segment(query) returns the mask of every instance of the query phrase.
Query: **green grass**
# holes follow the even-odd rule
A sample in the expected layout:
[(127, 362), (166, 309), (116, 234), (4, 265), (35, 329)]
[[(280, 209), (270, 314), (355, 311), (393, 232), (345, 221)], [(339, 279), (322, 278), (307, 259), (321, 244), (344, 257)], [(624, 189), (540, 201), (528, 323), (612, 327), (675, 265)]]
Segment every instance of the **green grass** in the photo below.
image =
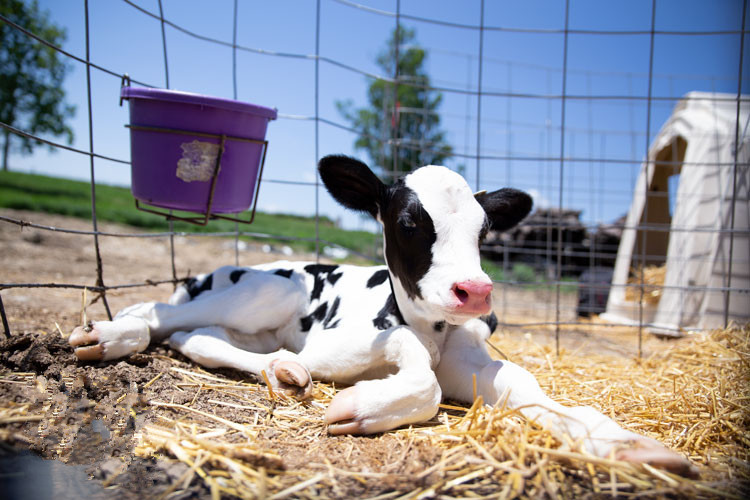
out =
[[(481, 262), (482, 268), (490, 277), (493, 281), (517, 283), (525, 289), (554, 289), (555, 285), (549, 283), (542, 274), (537, 272), (533, 267), (523, 263), (513, 263), (510, 269), (506, 272), (500, 262), (493, 261), (483, 258)], [(578, 291), (576, 278), (568, 277), (562, 277), (561, 281), (560, 290), (563, 293), (575, 293)], [(566, 282), (570, 282), (570, 284), (563, 284)]]
[[(0, 207), (65, 215), (86, 219), (91, 219), (91, 190), (90, 183), (31, 174), (0, 171)], [(164, 217), (140, 211), (135, 208), (134, 200), (128, 188), (96, 184), (96, 200), (97, 220), (124, 224), (152, 231), (168, 231), (168, 224)], [(268, 234), (283, 238), (315, 238), (315, 218), (300, 216), (257, 212), (252, 225), (239, 224), (240, 231)], [(338, 228), (329, 218), (321, 217), (319, 221), (319, 232), (320, 238), (367, 255), (371, 254), (375, 244), (376, 235), (365, 231), (348, 231)], [(205, 226), (200, 226), (182, 222), (175, 222), (174, 231), (197, 232), (234, 232), (235, 222), (216, 220)], [(315, 242), (293, 241), (283, 241), (297, 250), (310, 251), (315, 249)], [(239, 214), (242, 219), (249, 219), (249, 213)], [(249, 240), (259, 240), (251, 237), (242, 237)]]

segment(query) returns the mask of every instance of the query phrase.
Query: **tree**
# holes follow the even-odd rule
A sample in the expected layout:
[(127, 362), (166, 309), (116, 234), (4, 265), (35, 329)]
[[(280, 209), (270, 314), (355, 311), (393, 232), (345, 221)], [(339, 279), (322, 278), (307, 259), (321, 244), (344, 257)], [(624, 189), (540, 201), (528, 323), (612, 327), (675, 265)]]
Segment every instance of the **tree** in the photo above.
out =
[[(404, 173), (427, 164), (441, 164), (452, 155), (452, 147), (445, 142), (445, 134), (439, 129), (440, 119), (437, 109), (442, 101), (442, 93), (430, 89), (430, 79), (423, 67), (427, 55), (424, 49), (413, 43), (415, 36), (414, 30), (401, 27), (394, 30), (385, 50), (378, 55), (375, 63), (388, 75), (398, 74), (397, 84), (380, 79), (373, 81), (368, 88), (369, 107), (352, 110), (352, 101), (337, 101), (336, 105), (344, 117), (360, 135), (355, 142), (355, 149), (367, 151), (372, 163), (380, 167), (384, 174), (388, 172)], [(397, 52), (398, 56), (398, 71), (395, 70)], [(397, 159), (394, 165), (394, 151)], [(393, 146), (388, 141), (394, 141)]]
[[(73, 139), (72, 130), (64, 121), (75, 114), (75, 107), (64, 103), (65, 95), (62, 84), (69, 67), (54, 49), (35, 40), (4, 21), (0, 21), (0, 122), (25, 131), (36, 136), (47, 134), (64, 137), (70, 145)], [(48, 12), (40, 10), (35, 0), (28, 4), (21, 0), (0, 0), (0, 15), (55, 46), (59, 46), (67, 39), (65, 30), (51, 22)], [(3, 170), (7, 170), (11, 139), (19, 141), (21, 154), (29, 154), (41, 142), (22, 136), (17, 136), (3, 127)]]

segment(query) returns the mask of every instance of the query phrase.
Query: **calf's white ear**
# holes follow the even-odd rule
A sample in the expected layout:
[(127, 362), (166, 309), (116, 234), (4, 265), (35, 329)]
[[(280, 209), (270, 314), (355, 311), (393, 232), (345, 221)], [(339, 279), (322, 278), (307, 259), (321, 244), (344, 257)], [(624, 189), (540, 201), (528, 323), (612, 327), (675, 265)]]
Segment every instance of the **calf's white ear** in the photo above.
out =
[(344, 155), (330, 155), (321, 159), (318, 166), (321, 179), (331, 196), (342, 205), (353, 210), (370, 213), (373, 217), (377, 217), (380, 205), (386, 191), (386, 187), (366, 165), (358, 160)]
[(475, 198), (485, 211), (492, 230), (503, 231), (511, 228), (520, 222), (531, 211), (533, 204), (533, 200), (529, 195), (522, 191), (510, 188), (505, 188), (489, 193), (485, 191), (481, 191), (475, 194)]

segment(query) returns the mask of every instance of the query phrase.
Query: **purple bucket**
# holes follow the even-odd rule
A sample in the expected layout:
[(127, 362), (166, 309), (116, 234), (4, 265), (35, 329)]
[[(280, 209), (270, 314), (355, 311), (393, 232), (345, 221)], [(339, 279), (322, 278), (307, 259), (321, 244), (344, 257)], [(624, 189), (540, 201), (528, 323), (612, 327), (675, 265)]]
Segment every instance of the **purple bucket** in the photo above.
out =
[[(203, 213), (217, 213), (237, 213), (248, 209), (252, 203), (259, 170), (266, 146), (265, 137), (268, 122), (277, 118), (277, 110), (243, 102), (176, 91), (158, 89), (123, 87), (120, 96), (129, 101), (130, 116), (132, 193), (137, 200), (157, 207)], [(218, 157), (220, 164), (212, 199), (211, 186)], [(219, 152), (222, 135), (226, 136), (223, 153)]]

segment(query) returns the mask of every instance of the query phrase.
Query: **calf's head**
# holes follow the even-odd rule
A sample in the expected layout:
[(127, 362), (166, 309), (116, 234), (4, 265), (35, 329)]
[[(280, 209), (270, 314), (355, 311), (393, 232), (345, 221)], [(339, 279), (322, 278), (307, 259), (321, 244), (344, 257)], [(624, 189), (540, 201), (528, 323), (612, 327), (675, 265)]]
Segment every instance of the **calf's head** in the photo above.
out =
[(321, 179), (334, 199), (347, 208), (369, 213), (383, 225), (385, 256), (398, 303), (405, 316), (415, 314), (428, 321), (461, 324), (471, 318), (486, 314), (491, 310), (492, 282), (480, 266), (479, 244), (489, 229), (502, 230), (511, 228), (528, 214), (532, 206), (532, 199), (522, 191), (506, 188), (490, 193), (473, 193), (461, 176), (443, 166), (423, 166), (388, 187), (382, 183), (364, 163), (346, 156), (332, 155), (323, 158), (318, 165)]

